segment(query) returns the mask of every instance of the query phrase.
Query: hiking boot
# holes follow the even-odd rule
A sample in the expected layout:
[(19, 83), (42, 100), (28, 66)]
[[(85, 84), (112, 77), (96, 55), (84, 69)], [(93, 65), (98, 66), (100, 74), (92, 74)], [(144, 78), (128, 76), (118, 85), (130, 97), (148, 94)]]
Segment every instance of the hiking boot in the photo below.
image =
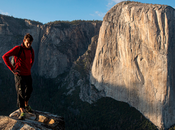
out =
[(29, 105), (27, 106), (25, 106), (26, 113), (27, 112), (33, 112), (33, 111)]
[(25, 118), (25, 113), (23, 111), (18, 118), (20, 120), (24, 120)]

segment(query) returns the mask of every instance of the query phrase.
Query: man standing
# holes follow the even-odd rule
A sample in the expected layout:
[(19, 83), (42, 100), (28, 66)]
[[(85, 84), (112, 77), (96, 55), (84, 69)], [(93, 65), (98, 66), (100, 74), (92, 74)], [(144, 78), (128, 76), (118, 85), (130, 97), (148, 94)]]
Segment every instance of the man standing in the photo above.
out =
[[(33, 89), (32, 86), (31, 68), (34, 62), (34, 51), (31, 45), (33, 41), (33, 37), (28, 33), (24, 36), (23, 43), (22, 42), (21, 46), (16, 46), (4, 54), (2, 57), (4, 61), (7, 66), (12, 72), (14, 75), (16, 89), (17, 95), (17, 105), (18, 105), (21, 112), (20, 116), (19, 117), (20, 120), (24, 120), (25, 118), (25, 111), (28, 112), (32, 112), (32, 110), (28, 103), (30, 97)], [(10, 56), (14, 56), (14, 61), (15, 65), (12, 65), (9, 59)]]

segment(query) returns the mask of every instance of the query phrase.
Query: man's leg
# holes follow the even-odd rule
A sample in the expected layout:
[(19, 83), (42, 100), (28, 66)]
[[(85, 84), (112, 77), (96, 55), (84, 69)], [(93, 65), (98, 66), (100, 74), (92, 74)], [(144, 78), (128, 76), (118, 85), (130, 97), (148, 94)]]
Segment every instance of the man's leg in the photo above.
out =
[(29, 107), (28, 102), (30, 98), (31, 94), (33, 90), (32, 83), (32, 79), (31, 74), (30, 76), (26, 76), (26, 81), (25, 79), (26, 82), (25, 95), (26, 93), (25, 98), (25, 108), (27, 112), (32, 112), (32, 110), (30, 106)]
[(25, 118), (25, 112), (24, 108), (19, 108), (21, 112), (20, 116), (17, 118), (20, 120), (24, 120)]
[(15, 75), (15, 83), (17, 95), (17, 105), (18, 105), (21, 112), (21, 116), (20, 114), (19, 119), (24, 119), (25, 117), (25, 112), (24, 114), (25, 110), (24, 112), (25, 105), (24, 101), (25, 103), (25, 85), (23, 79), (23, 78), (24, 77)]
[(25, 107), (28, 106), (28, 101), (25, 101)]
[(19, 108), (22, 114), (23, 113), (25, 112), (24, 108)]

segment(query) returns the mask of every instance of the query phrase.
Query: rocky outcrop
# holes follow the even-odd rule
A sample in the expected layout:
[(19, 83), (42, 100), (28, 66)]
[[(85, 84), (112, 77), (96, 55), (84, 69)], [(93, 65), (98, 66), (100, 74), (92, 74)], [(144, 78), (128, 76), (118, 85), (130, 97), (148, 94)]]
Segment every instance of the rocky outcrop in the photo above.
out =
[(7, 130), (11, 129), (14, 130), (47, 130), (64, 130), (65, 128), (65, 123), (63, 118), (56, 115), (51, 114), (47, 112), (36, 111), (36, 110), (32, 113), (26, 113), (26, 119), (24, 120), (18, 120), (18, 116), (20, 115), (20, 110), (18, 109), (9, 115), (9, 117), (7, 116), (0, 116), (0, 129)]
[(104, 18), (99, 34), (98, 43), (94, 60), (91, 73), (91, 84), (95, 86), (98, 91), (104, 91), (104, 96), (113, 98), (117, 100), (126, 102), (136, 108), (159, 128), (168, 128), (175, 123), (175, 105), (174, 100), (175, 96), (175, 84), (173, 79), (175, 78), (175, 51), (174, 53), (175, 47), (175, 29), (174, 25), (175, 21), (175, 10), (169, 6), (161, 5), (144, 4), (136, 2), (125, 1), (118, 4), (108, 11)]
[(93, 37), (92, 36), (91, 43), (88, 47), (88, 50), (81, 56), (75, 61), (69, 73), (66, 78), (65, 78), (61, 87), (66, 87), (68, 91), (65, 93), (68, 95), (72, 95), (72, 93), (78, 88), (76, 87), (80, 88), (79, 97), (83, 102), (85, 101), (91, 104), (92, 103), (97, 100), (104, 96), (104, 92), (102, 91), (99, 92), (93, 85), (90, 85), (90, 74), (89, 76), (91, 69), (94, 58), (96, 50), (97, 43), (98, 39), (98, 35), (97, 35)]
[[(1, 43), (0, 48), (0, 58), (3, 54), (16, 45), (21, 45), (23, 38), (26, 33), (30, 33), (34, 38), (32, 45), (34, 49), (35, 53), (35, 60), (33, 68), (33, 71), (41, 76), (48, 78), (55, 78), (59, 75), (70, 69), (74, 61), (80, 56), (87, 50), (88, 46), (91, 42), (91, 37), (98, 34), (100, 26), (101, 26), (101, 22), (97, 22), (83, 21), (77, 22), (77, 24), (72, 24), (71, 22), (65, 23), (67, 22), (54, 23), (44, 24), (34, 21), (23, 19), (19, 19), (7, 16), (0, 15), (0, 39)], [(0, 59), (0, 63), (3, 63), (2, 59)]]

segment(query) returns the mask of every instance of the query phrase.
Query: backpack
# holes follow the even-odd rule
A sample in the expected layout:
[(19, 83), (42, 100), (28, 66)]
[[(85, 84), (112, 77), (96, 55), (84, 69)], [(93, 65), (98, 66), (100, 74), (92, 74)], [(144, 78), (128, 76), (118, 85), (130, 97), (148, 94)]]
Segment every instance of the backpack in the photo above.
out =
[[(20, 46), (20, 49), (17, 56), (17, 60), (16, 60), (17, 62), (23, 50), (24, 53), (23, 48), (24, 47)], [(12, 56), (11, 61), (12, 66), (15, 67), (15, 63), (14, 56)], [(31, 46), (30, 48), (32, 56), (33, 54), (33, 50)], [(25, 53), (24, 54), (25, 56)]]

